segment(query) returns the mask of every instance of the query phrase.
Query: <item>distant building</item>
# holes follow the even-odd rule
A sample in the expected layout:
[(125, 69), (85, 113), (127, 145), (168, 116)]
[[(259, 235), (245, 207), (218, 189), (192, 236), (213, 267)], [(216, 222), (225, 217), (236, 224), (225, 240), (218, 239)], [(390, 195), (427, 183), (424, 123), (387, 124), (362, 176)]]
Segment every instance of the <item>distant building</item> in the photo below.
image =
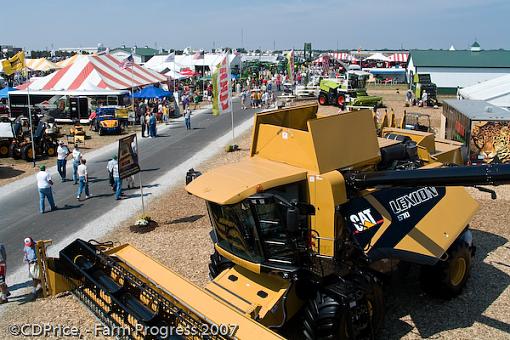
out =
[(97, 53), (98, 51), (98, 47), (67, 47), (63, 48), (59, 48), (58, 51), (63, 52), (74, 53), (81, 54), (85, 52), (85, 53), (90, 54)]
[(130, 47), (122, 46), (122, 47), (111, 49), (109, 53), (120, 59), (126, 59), (131, 53), (136, 64), (143, 64), (150, 60), (153, 56), (161, 54), (161, 51), (157, 49), (151, 48), (147, 46), (140, 48), (136, 46)]
[(412, 79), (413, 75), (419, 73), (427, 73), (431, 75), (431, 79), (437, 86), (440, 93), (445, 93), (455, 94), (458, 87), (462, 88), (505, 75), (510, 74), (510, 50), (482, 50), (478, 42), (474, 42), (470, 50), (414, 50), (410, 51), (409, 61), (407, 70), (409, 79)]

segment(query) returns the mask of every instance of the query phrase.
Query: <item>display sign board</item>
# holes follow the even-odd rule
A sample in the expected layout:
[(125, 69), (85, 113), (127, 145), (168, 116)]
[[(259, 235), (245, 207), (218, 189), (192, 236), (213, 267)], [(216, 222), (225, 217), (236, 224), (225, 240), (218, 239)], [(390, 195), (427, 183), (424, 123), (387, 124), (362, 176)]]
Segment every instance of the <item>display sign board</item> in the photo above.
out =
[(118, 160), (119, 176), (123, 179), (140, 172), (140, 169), (138, 161), (137, 140), (136, 134), (132, 134), (119, 140), (118, 155)]

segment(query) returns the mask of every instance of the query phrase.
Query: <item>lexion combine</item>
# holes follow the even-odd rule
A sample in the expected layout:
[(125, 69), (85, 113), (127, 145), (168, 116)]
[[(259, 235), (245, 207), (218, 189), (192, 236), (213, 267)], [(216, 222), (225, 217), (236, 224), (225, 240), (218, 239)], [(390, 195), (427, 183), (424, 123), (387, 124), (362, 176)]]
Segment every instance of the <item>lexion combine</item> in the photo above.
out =
[(183, 337), (258, 339), (279, 338), (293, 332), (306, 339), (339, 338), (374, 338), (382, 325), (384, 312), (382, 285), (385, 276), (404, 262), (421, 267), (424, 288), (448, 298), (459, 295), (469, 277), (475, 249), (469, 223), (479, 206), (462, 186), (496, 185), (510, 183), (510, 165), (494, 165), (472, 167), (456, 166), (448, 163), (458, 163), (459, 145), (446, 146), (429, 139), (424, 132), (390, 129), (378, 138), (371, 111), (364, 110), (322, 117), (317, 114), (317, 105), (279, 110), (256, 115), (249, 158), (238, 163), (225, 165), (201, 175), (190, 173), (186, 191), (206, 201), (212, 227), (211, 236), (214, 246), (209, 265), (211, 282), (201, 289), (130, 245), (117, 246), (77, 240), (61, 250), (59, 258), (47, 258), (42, 254), (45, 289), (49, 295), (70, 289), (108, 326), (129, 329), (130, 338), (165, 338), (161, 334), (150, 330), (166, 327), (203, 331), (182, 333)]

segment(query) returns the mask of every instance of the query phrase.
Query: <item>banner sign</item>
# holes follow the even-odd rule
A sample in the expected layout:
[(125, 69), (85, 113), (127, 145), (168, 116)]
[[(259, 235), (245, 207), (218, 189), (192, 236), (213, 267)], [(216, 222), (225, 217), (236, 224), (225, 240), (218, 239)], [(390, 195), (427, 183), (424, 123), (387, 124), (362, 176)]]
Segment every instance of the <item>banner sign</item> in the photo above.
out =
[(294, 71), (295, 67), (294, 60), (294, 50), (291, 50), (287, 55), (287, 73), (289, 81), (289, 82), (294, 83)]
[(219, 115), (219, 114), (228, 112), (232, 109), (231, 106), (231, 89), (230, 80), (231, 78), (229, 64), (227, 55), (222, 60), (217, 66), (212, 76), (213, 92), (213, 104), (212, 111), (214, 115)]
[(137, 145), (136, 134), (132, 134), (119, 140), (118, 155), (118, 164), (119, 176), (123, 179), (140, 172), (140, 168), (138, 162)]
[(3, 72), (7, 75), (10, 75), (16, 72), (23, 70), (25, 67), (25, 56), (23, 51), (20, 51), (10, 58), (2, 61)]

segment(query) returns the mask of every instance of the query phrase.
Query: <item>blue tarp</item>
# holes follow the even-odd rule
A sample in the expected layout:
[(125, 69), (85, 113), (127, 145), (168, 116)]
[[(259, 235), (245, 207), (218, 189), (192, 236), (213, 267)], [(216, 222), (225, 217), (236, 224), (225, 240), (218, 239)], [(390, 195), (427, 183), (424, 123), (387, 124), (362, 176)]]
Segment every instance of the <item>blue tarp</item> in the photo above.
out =
[(134, 93), (133, 92), (133, 97), (136, 98), (153, 98), (170, 97), (172, 94), (172, 92), (166, 91), (160, 88), (154, 87), (156, 86), (148, 86)]
[(3, 99), (8, 98), (8, 92), (17, 91), (17, 89), (15, 88), (10, 87), (6, 87), (0, 90), (0, 99)]

